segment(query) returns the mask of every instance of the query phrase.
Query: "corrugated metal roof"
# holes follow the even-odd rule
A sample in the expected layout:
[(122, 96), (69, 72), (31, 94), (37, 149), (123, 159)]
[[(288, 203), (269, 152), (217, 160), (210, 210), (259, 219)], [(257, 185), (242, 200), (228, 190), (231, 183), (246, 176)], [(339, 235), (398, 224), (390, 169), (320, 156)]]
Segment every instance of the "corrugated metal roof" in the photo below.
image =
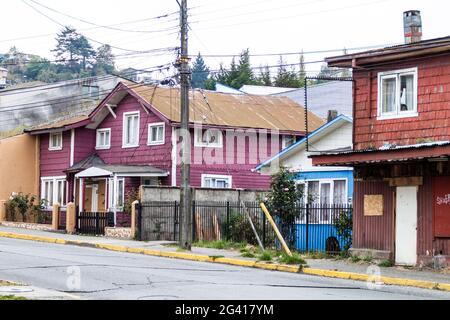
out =
[[(210, 91), (195, 90), (190, 92), (190, 122), (214, 126), (225, 126), (243, 128), (252, 128), (299, 132), (305, 132), (305, 109), (291, 99), (284, 97), (224, 94)], [(149, 86), (141, 86), (129, 88), (150, 104), (172, 122), (180, 122), (180, 98), (179, 88), (173, 88)], [(324, 124), (324, 120), (309, 111), (308, 116), (309, 131), (313, 131)]]
[(62, 129), (63, 129), (67, 126), (69, 126), (89, 119), (89, 116), (85, 115), (78, 115), (78, 116), (62, 119), (61, 119), (30, 128), (25, 130), (25, 132), (29, 132), (45, 130)]

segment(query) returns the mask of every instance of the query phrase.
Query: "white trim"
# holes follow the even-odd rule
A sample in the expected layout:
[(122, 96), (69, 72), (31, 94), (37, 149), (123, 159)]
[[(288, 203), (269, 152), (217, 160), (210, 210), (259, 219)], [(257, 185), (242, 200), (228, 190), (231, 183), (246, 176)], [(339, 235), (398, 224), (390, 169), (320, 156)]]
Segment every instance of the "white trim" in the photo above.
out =
[[(164, 122), (160, 122), (158, 123), (154, 123), (148, 124), (148, 136), (147, 145), (149, 146), (153, 146), (164, 145), (165, 143), (165, 124)], [(161, 127), (162, 125), (163, 131), (162, 140), (153, 142), (151, 140), (151, 136), (152, 130), (150, 130), (154, 127)]]
[[(130, 112), (126, 112), (123, 114), (122, 131), (122, 148), (124, 149), (131, 148), (135, 148), (139, 147), (140, 141), (140, 122), (141, 118), (140, 115), (140, 111), (134, 111)], [(137, 139), (136, 144), (130, 145), (125, 144), (126, 126), (126, 119), (128, 116), (132, 116), (137, 114), (138, 118), (136, 131), (137, 133)]]
[(172, 128), (172, 155), (171, 153), (172, 163), (171, 172), (172, 178), (171, 176), (172, 187), (176, 187), (177, 185), (177, 155), (177, 141), (176, 130), (173, 126)]
[[(401, 69), (382, 72), (378, 72), (378, 82), (377, 87), (378, 91), (377, 104), (377, 120), (383, 120), (396, 119), (417, 117), (419, 116), (418, 109), (418, 69), (416, 66), (415, 68)], [(413, 88), (414, 89), (413, 96), (413, 110), (409, 111), (400, 111), (400, 105), (401, 103), (400, 98), (401, 94), (400, 89), (401, 86), (400, 77), (404, 75), (413, 75), (414, 79)], [(396, 79), (396, 94), (395, 98), (396, 106), (395, 104), (396, 109), (394, 112), (384, 113), (382, 111), (382, 99), (383, 101), (382, 92), (382, 79)]]
[(66, 179), (66, 176), (54, 176), (52, 177), (41, 177), (41, 184), (40, 199), (44, 201), (44, 199), (48, 201), (47, 196), (46, 192), (45, 187), (46, 182), (50, 182), (53, 184), (51, 197), (52, 197), (51, 201), (49, 201), (51, 205), (47, 205), (45, 209), (50, 210), (52, 209), (52, 205), (56, 203), (58, 202), (58, 184), (59, 182), (63, 182), (63, 188), (65, 195), (63, 198), (64, 203), (60, 203), (61, 208), (65, 208), (67, 203), (67, 189), (68, 183)]
[[(95, 149), (98, 150), (109, 150), (111, 147), (111, 128), (103, 128), (101, 129), (97, 129), (96, 132), (96, 145)], [(109, 140), (107, 145), (101, 146), (99, 144), (99, 134), (103, 133), (107, 133), (108, 131), (109, 135)]]
[(170, 175), (170, 174), (171, 173), (167, 172), (163, 174), (157, 173), (117, 173), (117, 176), (122, 178), (131, 177), (166, 177)]
[(232, 189), (232, 176), (225, 175), (207, 174), (202, 174), (201, 177), (201, 184), (202, 188), (217, 188), (215, 187), (210, 187), (212, 186), (206, 187), (205, 184), (205, 179), (213, 179), (228, 180), (229, 186), (230, 187), (224, 189)]
[(82, 212), (84, 208), (84, 180), (85, 179), (81, 178), (79, 180), (79, 211)]
[(319, 184), (319, 204), (320, 202), (320, 198), (321, 184), (324, 183), (331, 183), (331, 191), (330, 189), (331, 195), (331, 203), (329, 204), (334, 204), (334, 185), (335, 181), (345, 181), (346, 184), (345, 189), (345, 193), (347, 200), (346, 202), (348, 202), (349, 194), (348, 196), (349, 186), (349, 182), (348, 178), (328, 178), (326, 179), (303, 179), (305, 180), (300, 179), (296, 180), (297, 185), (298, 184), (305, 184), (305, 193), (307, 197), (308, 195), (308, 182), (318, 182)]
[(70, 157), (70, 166), (71, 168), (74, 164), (75, 148), (75, 129), (72, 129), (71, 132), (71, 140)]
[[(49, 133), (49, 146), (48, 150), (51, 151), (59, 151), (63, 150), (63, 132), (58, 132), (54, 133)], [(56, 135), (59, 135), (61, 138), (61, 145), (56, 147), (52, 146), (52, 137)]]
[(75, 175), (76, 178), (84, 178), (103, 177), (108, 177), (113, 175), (113, 173), (107, 170), (95, 167), (91, 167)]
[(201, 131), (201, 135), (203, 139), (203, 128), (194, 128), (194, 147), (205, 148), (223, 148), (223, 134), (221, 130), (217, 129), (207, 129), (204, 133), (211, 132), (217, 132), (219, 133), (217, 142), (212, 144), (206, 143), (202, 143), (198, 142), (199, 134), (200, 129)]

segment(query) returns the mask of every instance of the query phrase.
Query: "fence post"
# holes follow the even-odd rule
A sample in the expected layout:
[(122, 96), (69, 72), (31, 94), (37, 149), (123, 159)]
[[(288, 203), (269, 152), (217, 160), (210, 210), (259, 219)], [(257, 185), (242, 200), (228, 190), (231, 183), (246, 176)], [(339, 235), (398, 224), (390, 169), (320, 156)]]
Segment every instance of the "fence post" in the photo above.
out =
[(0, 223), (4, 222), (5, 220), (6, 222), (6, 201), (4, 200), (0, 200)]
[(174, 217), (173, 221), (174, 221), (173, 227), (174, 235), (174, 240), (176, 243), (177, 239), (177, 230), (178, 212), (178, 202), (176, 201), (174, 201)]
[(305, 243), (306, 247), (306, 251), (308, 254), (309, 250), (309, 213), (309, 204), (307, 201), (306, 206), (306, 226), (305, 233), (306, 239)]
[(52, 208), (52, 230), (57, 231), (58, 231), (59, 227), (60, 208), (60, 205), (61, 204), (55, 203)]
[(100, 216), (99, 212), (96, 212), (95, 215), (95, 232), (98, 236), (100, 233)]
[(196, 209), (196, 201), (192, 201), (192, 238), (193, 236), (192, 241), (195, 242), (196, 240), (196, 221), (195, 217)]
[(228, 200), (226, 207), (226, 214), (227, 224), (226, 237), (227, 241), (230, 241), (230, 203)]
[(75, 233), (76, 221), (77, 220), (76, 217), (77, 213), (76, 212), (76, 208), (74, 203), (69, 203), (67, 204), (66, 221), (66, 230), (68, 234), (73, 234)]
[(138, 212), (137, 211), (139, 203), (139, 201), (137, 200), (133, 202), (131, 208), (132, 208), (131, 217), (131, 237), (132, 239), (136, 239), (136, 228), (137, 216)]

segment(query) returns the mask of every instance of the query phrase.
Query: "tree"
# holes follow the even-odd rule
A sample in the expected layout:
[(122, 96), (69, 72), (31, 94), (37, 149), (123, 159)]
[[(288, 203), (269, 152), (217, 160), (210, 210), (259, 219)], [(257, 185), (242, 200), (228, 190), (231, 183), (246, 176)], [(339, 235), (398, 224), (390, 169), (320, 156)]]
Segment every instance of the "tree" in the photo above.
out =
[(280, 56), (278, 73), (277, 74), (274, 81), (274, 85), (278, 87), (294, 88), (298, 88), (302, 86), (303, 82), (303, 79), (299, 79), (301, 78), (292, 65), (291, 70), (288, 70), (286, 66), (282, 56)]
[(285, 239), (289, 247), (294, 247), (296, 239), (295, 230), (295, 220), (300, 217), (300, 212), (298, 209), (297, 203), (303, 198), (303, 191), (298, 186), (295, 181), (295, 174), (291, 172), (285, 167), (280, 167), (279, 172), (272, 176), (270, 191), (266, 202), (271, 213), (276, 217), (279, 222), (281, 232)]
[(251, 67), (250, 60), (250, 56), (249, 49), (245, 49), (241, 54), (239, 59), (239, 63), (236, 68), (236, 76), (229, 80), (230, 86), (236, 89), (240, 89), (244, 85), (253, 85), (257, 84), (254, 74)]
[(101, 46), (97, 49), (96, 58), (96, 62), (94, 67), (95, 75), (113, 74), (116, 71), (115, 66), (115, 57), (113, 53), (112, 54), (112, 49), (110, 45), (106, 44)]
[[(67, 26), (57, 35), (56, 42), (57, 40), (57, 45), (53, 52), (56, 52), (56, 58), (60, 60), (64, 64), (69, 67), (72, 71), (76, 72), (80, 72), (80, 66), (82, 70), (86, 70), (88, 63), (92, 64), (92, 61), (95, 56), (95, 52), (89, 42), (87, 38), (77, 33), (76, 29), (68, 26)], [(81, 60), (81, 63), (77, 62)]]
[(52, 67), (50, 61), (44, 58), (34, 58), (30, 60), (30, 61), (27, 65), (25, 70), (25, 74), (28, 80), (37, 80), (40, 74), (51, 69)]
[(273, 85), (270, 72), (268, 65), (264, 66), (266, 67), (260, 67), (260, 74), (258, 78), (258, 81), (260, 85), (267, 86), (271, 86)]
[(200, 52), (199, 52), (197, 57), (193, 64), (192, 69), (192, 80), (191, 84), (193, 88), (198, 88), (205, 89), (206, 87), (206, 82), (208, 79), (210, 74), (210, 70), (209, 69), (206, 65), (202, 56)]

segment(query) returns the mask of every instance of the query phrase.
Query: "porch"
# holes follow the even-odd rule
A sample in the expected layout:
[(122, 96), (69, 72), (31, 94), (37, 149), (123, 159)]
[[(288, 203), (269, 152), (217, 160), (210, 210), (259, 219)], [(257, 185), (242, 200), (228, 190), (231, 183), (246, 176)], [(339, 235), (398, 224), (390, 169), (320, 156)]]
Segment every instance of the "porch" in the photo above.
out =
[(73, 188), (73, 196), (79, 215), (89, 216), (89, 214), (95, 215), (97, 213), (111, 213), (112, 216), (110, 225), (117, 226), (129, 226), (131, 219), (130, 214), (127, 209), (128, 204), (127, 202), (128, 198), (138, 197), (139, 191), (141, 185), (151, 185), (156, 186), (160, 184), (160, 179), (167, 177), (169, 173), (157, 168), (150, 166), (107, 165), (97, 165), (84, 170), (74, 175)]

